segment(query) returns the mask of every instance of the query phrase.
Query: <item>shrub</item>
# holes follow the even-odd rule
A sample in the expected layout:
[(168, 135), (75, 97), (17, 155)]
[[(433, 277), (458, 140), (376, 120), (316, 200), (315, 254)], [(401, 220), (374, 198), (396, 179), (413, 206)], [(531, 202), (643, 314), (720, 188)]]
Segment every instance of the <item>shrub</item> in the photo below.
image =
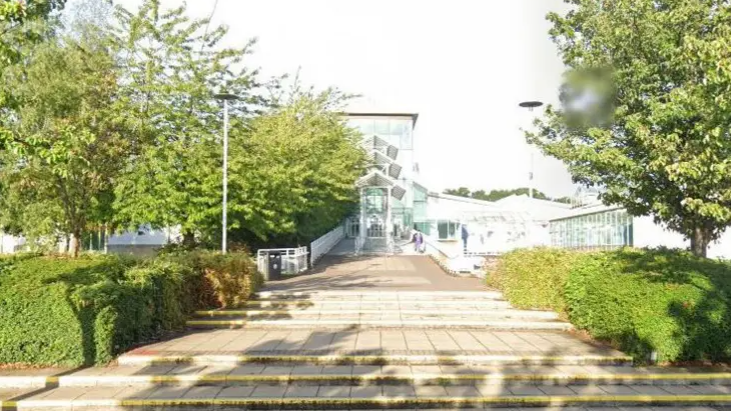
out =
[(494, 270), (487, 275), (487, 284), (504, 291), (505, 296), (515, 307), (523, 309), (550, 309), (563, 314), (566, 310), (563, 292), (572, 263), (576, 257), (576, 253), (561, 249), (547, 248), (537, 248), (533, 249), (518, 249), (505, 254), (500, 257)]
[(660, 362), (709, 360), (718, 361), (731, 359), (731, 267), (726, 263), (696, 257), (686, 252), (661, 249), (657, 250), (626, 250), (592, 254), (580, 257), (571, 271), (565, 292), (570, 321), (596, 338), (607, 341), (642, 362), (647, 361), (652, 351), (656, 351)]
[[(102, 347), (99, 351), (98, 343), (108, 346), (115, 344), (111, 341), (103, 343), (106, 323), (124, 326), (123, 291), (114, 286), (123, 276), (125, 266), (116, 258), (90, 258), (68, 259), (48, 257), (38, 257), (14, 262), (0, 278), (0, 362), (12, 363), (75, 365), (106, 361), (112, 358), (110, 353)], [(100, 296), (108, 294), (102, 303)], [(104, 294), (98, 291), (107, 288)]]
[(535, 249), (513, 251), (502, 256), (495, 273), (490, 276), (488, 284), (501, 288), (512, 305), (523, 308), (550, 308), (567, 314), (569, 319), (575, 326), (633, 356), (638, 363), (647, 362), (654, 350), (660, 362), (705, 361), (727, 361), (731, 359), (731, 267), (728, 263), (695, 257), (687, 252), (667, 249), (647, 250), (629, 249), (605, 252), (582, 253), (560, 250)]
[(106, 363), (133, 345), (147, 341), (163, 332), (182, 328), (188, 315), (196, 309), (218, 306), (236, 306), (247, 300), (262, 282), (248, 254), (238, 253), (223, 256), (207, 252), (189, 252), (161, 256), (152, 260), (136, 262), (109, 256), (86, 256), (76, 259), (53, 257), (30, 257), (0, 262), (0, 363), (74, 366)]
[(161, 258), (166, 258), (170, 261), (178, 261), (185, 265), (190, 267), (198, 273), (202, 282), (199, 286), (197, 305), (221, 308), (236, 308), (244, 304), (260, 287), (263, 283), (263, 277), (257, 272), (257, 268), (251, 256), (246, 253), (230, 253), (223, 255), (208, 251), (195, 251), (187, 253), (173, 253)]

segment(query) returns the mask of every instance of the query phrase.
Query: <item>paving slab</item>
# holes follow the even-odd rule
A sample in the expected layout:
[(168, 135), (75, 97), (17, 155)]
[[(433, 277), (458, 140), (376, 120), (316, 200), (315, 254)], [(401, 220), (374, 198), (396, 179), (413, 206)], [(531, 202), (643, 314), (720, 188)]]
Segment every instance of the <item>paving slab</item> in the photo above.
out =
[(424, 256), (371, 256), (355, 257), (326, 255), (320, 260), (311, 274), (275, 281), (268, 282), (263, 291), (291, 291), (291, 292), (375, 290), (404, 291), (466, 291), (487, 290), (483, 281), (475, 278), (466, 278), (447, 275), (431, 258)]

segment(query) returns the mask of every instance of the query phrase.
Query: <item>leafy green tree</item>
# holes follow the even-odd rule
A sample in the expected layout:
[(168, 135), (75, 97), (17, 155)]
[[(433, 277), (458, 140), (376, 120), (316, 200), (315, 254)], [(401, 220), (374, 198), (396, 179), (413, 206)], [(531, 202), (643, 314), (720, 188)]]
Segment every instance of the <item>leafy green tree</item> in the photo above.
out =
[(239, 95), (241, 99), (230, 104), (231, 126), (235, 130), (263, 100), (253, 91), (259, 87), (256, 81), (257, 72), (249, 70), (241, 64), (254, 42), (248, 41), (240, 48), (227, 48), (218, 46), (228, 32), (224, 26), (208, 31), (208, 20), (188, 18), (184, 6), (163, 12), (159, 0), (146, 0), (135, 13), (118, 7), (116, 17), (120, 28), (116, 34), (118, 51), (125, 75), (123, 79), (125, 99), (136, 103), (137, 128), (145, 137), (136, 155), (117, 182), (115, 203), (116, 221), (126, 227), (149, 223), (155, 227), (181, 226), (186, 244), (194, 242), (195, 235), (215, 227), (221, 215), (222, 107), (212, 96), (222, 90)]
[[(5, 70), (17, 64), (23, 64), (22, 57), (24, 52), (28, 52), (29, 48), (47, 38), (52, 28), (44, 22), (52, 11), (63, 8), (66, 0), (41, 0), (33, 1), (11, 0), (2, 0), (0, 4), (0, 78)], [(14, 134), (11, 127), (0, 118), (0, 149), (10, 148), (16, 150), (23, 150), (30, 142), (24, 141)], [(0, 110), (15, 110), (18, 103), (12, 90), (5, 87), (0, 87)]]
[(358, 143), (361, 136), (354, 130), (347, 127), (339, 113), (346, 96), (334, 90), (329, 90), (319, 93), (294, 86), (294, 90), (274, 100), (275, 108), (252, 121), (250, 130), (239, 129), (232, 134), (230, 184), (232, 226), (239, 229), (238, 238), (252, 242), (288, 239), (299, 244), (311, 240), (333, 228), (352, 212), (358, 201), (355, 183), (364, 170), (365, 156)]
[(554, 24), (550, 32), (567, 68), (559, 107), (548, 107), (536, 133), (527, 135), (529, 142), (537, 145), (547, 154), (565, 161), (576, 182), (604, 188), (602, 199), (605, 203), (622, 205), (633, 215), (647, 215), (690, 238), (692, 252), (697, 255), (705, 255), (709, 243), (717, 238), (731, 222), (731, 92), (731, 46), (731, 6), (727, 1), (711, 0), (678, 1), (672, 0), (571, 0), (574, 9), (565, 15), (551, 14), (547, 17)]
[(59, 234), (69, 234), (71, 238), (70, 252), (78, 256), (82, 234), (88, 225), (109, 213), (113, 177), (123, 166), (132, 136), (125, 127), (124, 106), (119, 102), (115, 62), (99, 33), (89, 31), (77, 39), (68, 37), (53, 38), (35, 47), (25, 58), (24, 64), (5, 70), (2, 81), (5, 88), (14, 90), (15, 109), (3, 112), (2, 119), (23, 149), (3, 152), (1, 160), (0, 181), (3, 194), (0, 198), (3, 204), (0, 210), (5, 221), (11, 220), (14, 228), (30, 237), (45, 237), (52, 240)]
[(444, 192), (446, 194), (464, 197), (470, 197), (471, 193), (471, 191), (466, 187), (460, 187), (456, 189), (445, 189)]
[[(472, 192), (464, 186), (457, 189), (448, 189), (444, 192), (448, 194), (477, 199), (485, 201), (497, 201), (503, 198), (515, 195), (529, 195), (529, 188), (505, 189), (498, 189), (492, 190), (488, 193), (483, 190), (477, 190)], [(538, 190), (534, 189), (533, 192), (533, 198), (548, 200), (552, 200), (546, 194)]]
[(572, 202), (572, 198), (567, 196), (563, 196), (565, 197), (553, 198), (552, 201), (568, 204), (571, 204)]

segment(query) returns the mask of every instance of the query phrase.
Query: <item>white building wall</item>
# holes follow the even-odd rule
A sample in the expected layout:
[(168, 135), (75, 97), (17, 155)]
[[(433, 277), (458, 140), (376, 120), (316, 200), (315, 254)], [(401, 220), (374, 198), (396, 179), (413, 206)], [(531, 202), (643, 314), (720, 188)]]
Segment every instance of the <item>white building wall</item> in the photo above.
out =
[(0, 253), (5, 254), (11, 254), (22, 250), (17, 250), (22, 248), (26, 243), (25, 238), (21, 237), (14, 236), (2, 233), (0, 236)]
[(139, 231), (133, 232), (130, 231), (119, 234), (115, 234), (109, 237), (108, 242), (108, 246), (135, 246), (139, 245), (144, 246), (151, 246), (162, 245), (179, 240), (180, 232), (179, 228), (157, 229), (152, 229), (147, 227), (143, 227)]

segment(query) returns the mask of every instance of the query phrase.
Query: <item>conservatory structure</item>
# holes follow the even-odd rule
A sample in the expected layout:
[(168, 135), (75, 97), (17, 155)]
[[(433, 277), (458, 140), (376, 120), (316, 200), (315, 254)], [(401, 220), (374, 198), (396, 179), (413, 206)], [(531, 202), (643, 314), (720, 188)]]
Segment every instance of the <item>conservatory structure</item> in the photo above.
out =
[(430, 244), (435, 244), (449, 252), (483, 255), (494, 254), (518, 247), (550, 243), (548, 220), (552, 213), (541, 212), (535, 213), (537, 209), (565, 210), (568, 205), (540, 200), (536, 200), (528, 208), (497, 202), (490, 202), (432, 192), (418, 182), (418, 166), (414, 159), (414, 129), (419, 116), (415, 113), (391, 112), (353, 112), (345, 114), (348, 124), (362, 133), (361, 143), (368, 156), (369, 166), (366, 172), (357, 182), (360, 195), (359, 213), (346, 220), (346, 236), (352, 240), (356, 251), (372, 251), (395, 252), (410, 240), (415, 230), (421, 232)]

